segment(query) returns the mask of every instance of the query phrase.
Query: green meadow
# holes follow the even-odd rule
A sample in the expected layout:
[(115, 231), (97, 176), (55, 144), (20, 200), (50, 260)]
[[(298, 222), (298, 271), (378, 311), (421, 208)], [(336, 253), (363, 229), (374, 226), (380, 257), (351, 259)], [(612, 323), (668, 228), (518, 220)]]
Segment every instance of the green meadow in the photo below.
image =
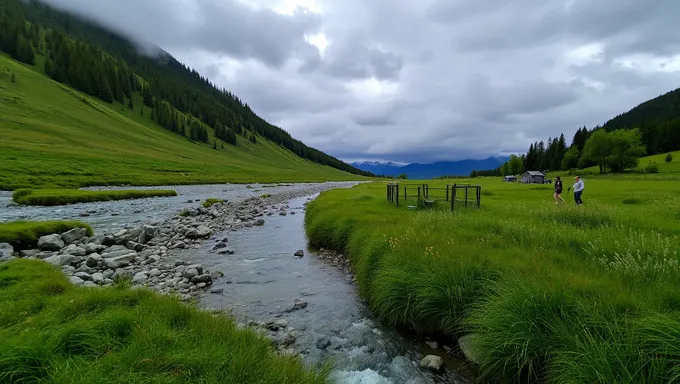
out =
[[(430, 187), (469, 182), (482, 185), (481, 208), (462, 208), (451, 213), (445, 203), (434, 209), (409, 209), (407, 205), (416, 205), (413, 199), (397, 208), (386, 200), (386, 183), (380, 182), (324, 192), (309, 205), (304, 223), (312, 245), (344, 252), (352, 260), (361, 293), (382, 321), (390, 325), (433, 335), (457, 337), (471, 333), (471, 351), (479, 359), (482, 378), (506, 378), (512, 381), (562, 383), (667, 383), (680, 381), (680, 201), (680, 181), (605, 178), (585, 179), (584, 206), (576, 207), (567, 189), (572, 179), (564, 178), (566, 204), (554, 205), (551, 186), (502, 183), (500, 177), (429, 182)], [(402, 185), (420, 182), (405, 180)]]
[(16, 260), (0, 265), (0, 382), (7, 383), (215, 383), (244, 384), (289, 383), (323, 383), (327, 372), (307, 369), (296, 359), (277, 356), (269, 341), (253, 331), (237, 329), (232, 319), (224, 314), (212, 314), (181, 303), (176, 298), (157, 295), (146, 289), (129, 289), (127, 281), (121, 281), (113, 288), (86, 288), (73, 286), (59, 270), (42, 261)]
[(21, 205), (34, 205), (51, 206), (87, 202), (132, 199), (136, 199), (152, 197), (160, 197), (177, 196), (176, 192), (172, 190), (112, 190), (94, 191), (75, 189), (19, 189), (14, 191), (12, 195), (14, 202)]
[(238, 136), (238, 146), (232, 146), (217, 139), (217, 148), (213, 149), (214, 130), (208, 129), (211, 144), (194, 142), (160, 127), (151, 120), (151, 110), (143, 106), (140, 94), (134, 94), (134, 110), (117, 103), (109, 104), (86, 95), (53, 81), (37, 70), (44, 58), (38, 56), (38, 67), (25, 66), (0, 53), (0, 189), (11, 190), (19, 188), (75, 188), (94, 185), (165, 185), (172, 184), (278, 182), (315, 182), (331, 180), (355, 180), (363, 178), (308, 161), (263, 138), (254, 143)]

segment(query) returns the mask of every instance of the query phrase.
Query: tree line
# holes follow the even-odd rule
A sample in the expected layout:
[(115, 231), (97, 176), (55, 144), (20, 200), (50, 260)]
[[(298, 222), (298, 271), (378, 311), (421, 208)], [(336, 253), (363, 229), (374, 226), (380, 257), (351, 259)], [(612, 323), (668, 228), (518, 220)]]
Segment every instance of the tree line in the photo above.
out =
[[(240, 135), (245, 139), (257, 144), (257, 136), (261, 136), (289, 150), (303, 158), (355, 174), (374, 176), (369, 172), (358, 169), (318, 150), (307, 146), (282, 129), (270, 124), (255, 114), (247, 104), (225, 89), (221, 89), (194, 70), (187, 67), (163, 51), (150, 56), (141, 54), (133, 42), (92, 23), (69, 14), (54, 9), (38, 1), (4, 0), (0, 4), (0, 15), (1, 49), (21, 61), (30, 64), (35, 64), (35, 51), (39, 48), (46, 57), (45, 70), (48, 76), (107, 102), (119, 101), (133, 108), (132, 92), (140, 92), (144, 105), (153, 109), (153, 119), (168, 130), (202, 141), (208, 141), (206, 127), (214, 128), (216, 137), (232, 145), (237, 145), (236, 135)], [(188, 118), (182, 119), (180, 114), (184, 114)]]

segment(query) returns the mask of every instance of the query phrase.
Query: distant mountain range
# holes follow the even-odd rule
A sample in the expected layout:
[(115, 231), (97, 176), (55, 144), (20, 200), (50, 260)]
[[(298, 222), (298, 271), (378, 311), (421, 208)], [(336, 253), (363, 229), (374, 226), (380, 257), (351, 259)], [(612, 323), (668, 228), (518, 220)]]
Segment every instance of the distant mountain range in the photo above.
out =
[(377, 175), (392, 176), (397, 176), (401, 174), (406, 174), (409, 179), (429, 179), (444, 176), (467, 176), (474, 170), (487, 170), (494, 169), (506, 162), (508, 157), (490, 157), (482, 160), (465, 160), (449, 162), (438, 162), (426, 164), (413, 163), (405, 165), (401, 165), (391, 162), (386, 163), (365, 161), (366, 162), (356, 162), (350, 163), (354, 167)]

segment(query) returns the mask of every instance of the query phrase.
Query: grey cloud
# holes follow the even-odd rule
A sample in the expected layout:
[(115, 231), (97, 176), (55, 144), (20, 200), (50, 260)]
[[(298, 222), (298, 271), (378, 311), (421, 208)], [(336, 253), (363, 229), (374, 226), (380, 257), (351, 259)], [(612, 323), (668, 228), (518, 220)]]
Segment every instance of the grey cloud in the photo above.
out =
[[(291, 15), (280, 15), (265, 8), (276, 0), (251, 0), (259, 9), (234, 0), (136, 0), (106, 1), (48, 0), (72, 7), (140, 38), (156, 43), (218, 84), (234, 92), (262, 116), (308, 144), (343, 159), (373, 159), (420, 162), (477, 158), (526, 151), (529, 143), (564, 133), (569, 141), (578, 127), (598, 125), (646, 100), (680, 86), (680, 73), (621, 67), (619, 60), (636, 55), (667, 57), (680, 54), (680, 31), (673, 20), (680, 12), (680, 3), (672, 0), (522, 0), (508, 1), (428, 0), (420, 2), (401, 0), (317, 0), (321, 14), (299, 11)], [(604, 48), (597, 60), (572, 61), (568, 52), (593, 43)], [(330, 44), (323, 53), (305, 41), (303, 36), (323, 32)], [(372, 78), (370, 86), (363, 80)]]

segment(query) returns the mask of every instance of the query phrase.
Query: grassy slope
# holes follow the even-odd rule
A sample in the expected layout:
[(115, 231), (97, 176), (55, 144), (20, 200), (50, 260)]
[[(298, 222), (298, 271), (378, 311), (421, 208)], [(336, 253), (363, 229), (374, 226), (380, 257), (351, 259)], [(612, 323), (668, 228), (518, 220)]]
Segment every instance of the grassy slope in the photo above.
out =
[(472, 332), (480, 335), (475, 346), (483, 361), (483, 371), (490, 375), (533, 376), (552, 382), (671, 382), (680, 377), (676, 363), (680, 357), (680, 299), (680, 269), (678, 255), (680, 245), (680, 182), (600, 179), (586, 179), (585, 206), (578, 208), (571, 204), (557, 207), (551, 203), (552, 187), (500, 182), (498, 177), (470, 181), (483, 184), (482, 210), (409, 212), (403, 205), (398, 209), (386, 202), (384, 183), (374, 183), (349, 189), (325, 192), (308, 207), (306, 222), (308, 235), (315, 246), (341, 250), (349, 255), (357, 274), (360, 291), (380, 317), (389, 324), (455, 336)]
[(12, 83), (9, 76), (0, 76), (0, 189), (13, 189), (23, 187), (78, 187), (88, 185), (133, 184), (137, 185), (224, 182), (249, 182), (355, 180), (361, 177), (307, 161), (262, 138), (255, 145), (239, 136), (238, 148), (225, 144), (225, 149), (213, 150), (211, 144), (199, 144), (159, 127), (150, 120), (150, 110), (144, 107), (144, 117), (140, 116), (141, 101), (139, 95), (135, 96), (135, 110), (131, 111), (119, 104), (108, 104), (85, 95), (57, 83), (28, 67), (0, 55), (0, 71), (8, 70), (16, 75), (16, 83)]
[(145, 289), (111, 288), (82, 288), (71, 285), (61, 272), (41, 261), (18, 260), (0, 265), (0, 383), (41, 383), (187, 383), (319, 383), (324, 382), (325, 373), (306, 371), (299, 362), (289, 358), (276, 357), (269, 341), (249, 330), (237, 330), (232, 320), (224, 315), (212, 315), (181, 304), (174, 298), (159, 296)]
[[(665, 160), (667, 153), (643, 157), (639, 159), (637, 170), (644, 171), (645, 167), (651, 162), (655, 162), (658, 168), (659, 173), (673, 173), (680, 172), (680, 151), (671, 152), (673, 159), (670, 163), (666, 163)], [(584, 168), (585, 174), (590, 174), (594, 175), (599, 173), (599, 168), (595, 165), (594, 167)], [(653, 174), (648, 175), (653, 177)]]

